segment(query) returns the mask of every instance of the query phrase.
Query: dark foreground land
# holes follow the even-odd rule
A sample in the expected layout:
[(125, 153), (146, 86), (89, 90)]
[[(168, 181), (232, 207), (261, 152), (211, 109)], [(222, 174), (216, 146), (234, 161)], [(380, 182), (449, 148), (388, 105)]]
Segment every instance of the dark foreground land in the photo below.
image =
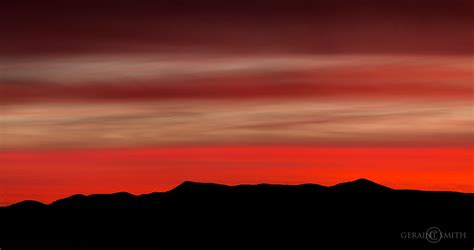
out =
[(208, 248), (231, 249), (269, 249), (277, 247), (288, 249), (362, 249), (366, 248), (389, 249), (473, 249), (473, 226), (474, 194), (447, 192), (432, 192), (408, 190), (394, 190), (364, 179), (328, 187), (312, 184), (292, 186), (267, 184), (231, 186), (186, 182), (170, 191), (136, 196), (126, 193), (87, 196), (75, 195), (47, 205), (32, 201), (25, 201), (0, 209), (0, 250), (23, 249), (177, 249), (187, 246), (193, 249)]

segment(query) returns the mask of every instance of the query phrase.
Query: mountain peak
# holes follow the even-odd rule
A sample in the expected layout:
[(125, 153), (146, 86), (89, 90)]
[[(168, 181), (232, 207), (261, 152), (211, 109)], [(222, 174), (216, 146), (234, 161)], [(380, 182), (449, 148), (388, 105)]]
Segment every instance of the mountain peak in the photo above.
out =
[(352, 183), (357, 183), (367, 185), (377, 185), (381, 186), (381, 185), (367, 179), (363, 178), (359, 178), (359, 179), (352, 181)]
[(210, 191), (221, 190), (228, 187), (228, 186), (220, 184), (209, 183), (205, 183), (189, 181), (185, 181), (170, 191), (173, 192), (200, 192), (204, 191), (208, 192)]
[(360, 191), (367, 192), (372, 192), (389, 191), (394, 189), (392, 189), (374, 182), (364, 178), (361, 178), (356, 180), (348, 182), (340, 183), (330, 187), (331, 189), (339, 191), (362, 192)]
[(46, 207), (46, 204), (37, 201), (31, 200), (26, 200), (14, 204), (10, 206), (10, 207), (18, 209), (34, 209)]

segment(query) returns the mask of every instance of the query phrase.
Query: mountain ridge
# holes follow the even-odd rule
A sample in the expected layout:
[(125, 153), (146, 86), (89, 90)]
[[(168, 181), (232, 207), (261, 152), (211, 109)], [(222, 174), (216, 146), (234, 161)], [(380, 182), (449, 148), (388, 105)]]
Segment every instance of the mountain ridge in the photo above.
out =
[[(221, 241), (236, 243), (241, 242), (244, 249), (258, 241), (265, 250), (270, 245), (277, 247), (286, 242), (293, 249), (321, 248), (328, 245), (343, 249), (348, 247), (366, 249), (369, 244), (383, 249), (387, 243), (401, 249), (425, 249), (433, 245), (426, 239), (407, 238), (409, 232), (422, 233), (434, 227), (443, 232), (461, 232), (462, 239), (441, 239), (439, 246), (448, 249), (462, 249), (467, 246), (472, 248), (472, 224), (470, 220), (474, 206), (474, 194), (468, 193), (392, 189), (366, 179), (359, 179), (330, 186), (312, 184), (290, 185), (274, 184), (238, 185), (234, 186), (186, 181), (168, 191), (137, 195), (121, 192), (111, 194), (73, 195), (47, 205), (33, 201), (25, 201), (0, 209), (0, 246), (2, 239), (16, 240), (7, 249), (49, 249), (70, 249), (70, 245), (83, 244), (81, 248), (71, 249), (163, 249), (163, 241), (174, 245), (184, 243), (200, 244), (204, 247), (217, 244)], [(17, 247), (26, 241), (31, 243), (26, 247)]]
[(135, 202), (148, 199), (157, 199), (175, 194), (187, 195), (206, 194), (214, 194), (232, 191), (237, 192), (264, 192), (265, 190), (269, 192), (277, 192), (285, 190), (289, 192), (297, 192), (303, 190), (310, 192), (326, 192), (351, 193), (363, 193), (368, 194), (392, 192), (419, 193), (429, 193), (469, 195), (474, 195), (473, 193), (465, 193), (453, 191), (431, 191), (423, 190), (395, 189), (385, 186), (364, 178), (360, 178), (352, 181), (343, 182), (330, 186), (326, 186), (318, 184), (309, 183), (289, 185), (291, 184), (271, 184), (267, 183), (230, 185), (204, 182), (186, 181), (167, 191), (141, 194), (135, 195), (124, 191), (107, 194), (92, 194), (88, 195), (80, 194), (76, 194), (56, 200), (48, 204), (32, 200), (27, 200), (1, 207), (0, 208), (19, 208), (60, 207), (76, 206), (80, 203), (89, 203), (93, 202), (104, 203), (110, 202), (116, 205), (118, 201)]

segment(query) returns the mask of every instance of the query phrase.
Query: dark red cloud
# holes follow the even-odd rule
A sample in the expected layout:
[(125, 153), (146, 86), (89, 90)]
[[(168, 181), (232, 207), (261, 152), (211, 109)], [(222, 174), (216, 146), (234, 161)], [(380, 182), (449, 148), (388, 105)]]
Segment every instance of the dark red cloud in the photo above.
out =
[(62, 53), (167, 52), (179, 52), (183, 53), (208, 51), (233, 53), (393, 53), (436, 54), (470, 54), (474, 53), (473, 40), (473, 23), (474, 2), (469, 0), (395, 0), (391, 1), (361, 0), (350, 1), (332, 0), (307, 1), (303, 0), (227, 1), (208, 0), (200, 1), (134, 1), (130, 0), (114, 1), (30, 1), (3, 1), (0, 6), (2, 37), (0, 41), (0, 53), (4, 55), (21, 55)]
[(367, 100), (375, 98), (399, 98), (468, 100), (473, 97), (472, 86), (465, 84), (438, 84), (431, 82), (423, 82), (410, 80), (395, 82), (389, 80), (372, 82), (363, 81), (357, 82), (343, 79), (337, 82), (316, 78), (312, 79), (307, 75), (294, 73), (267, 75), (245, 75), (209, 78), (203, 79), (191, 79), (187, 81), (156, 82), (150, 81), (131, 81), (119, 83), (107, 82), (65, 85), (45, 83), (22, 83), (0, 84), (0, 103), (11, 103), (45, 101), (79, 101), (83, 100), (106, 101), (129, 101), (152, 100), (185, 99), (231, 99), (296, 98), (314, 97), (321, 98), (363, 98)]

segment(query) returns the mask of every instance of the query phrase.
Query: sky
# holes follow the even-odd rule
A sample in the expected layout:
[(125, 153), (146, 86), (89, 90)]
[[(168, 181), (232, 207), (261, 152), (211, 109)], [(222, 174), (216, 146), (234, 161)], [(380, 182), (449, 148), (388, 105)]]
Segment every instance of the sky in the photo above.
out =
[(186, 180), (231, 184), (254, 183), (315, 183), (330, 185), (359, 178), (367, 178), (393, 188), (474, 192), (473, 135), (473, 19), (474, 3), (468, 0), (432, 1), (319, 0), (267, 1), (130, 1), (5, 1), (0, 4), (0, 27), (5, 35), (0, 40), (0, 206), (31, 199), (47, 202), (77, 193), (108, 193), (126, 191), (137, 194), (168, 190)]

